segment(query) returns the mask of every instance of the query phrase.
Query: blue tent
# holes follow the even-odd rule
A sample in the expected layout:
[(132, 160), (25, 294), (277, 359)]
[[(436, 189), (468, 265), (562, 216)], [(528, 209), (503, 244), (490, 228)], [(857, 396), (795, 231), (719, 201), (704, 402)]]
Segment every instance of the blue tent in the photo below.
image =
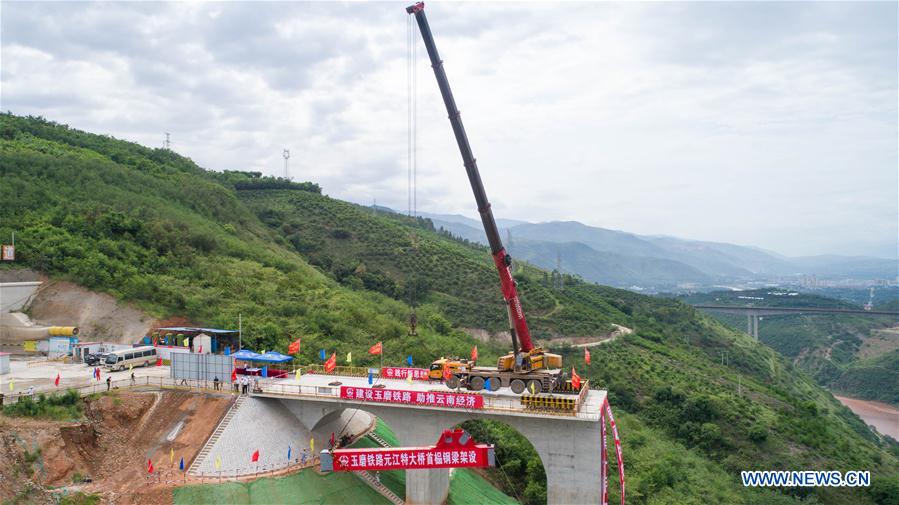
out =
[(259, 356), (256, 361), (271, 363), (282, 363), (293, 360), (293, 357), (276, 352), (270, 351)]
[(283, 363), (292, 360), (293, 357), (281, 354), (281, 353), (270, 351), (263, 354), (259, 354), (248, 350), (243, 349), (231, 355), (232, 357), (238, 360), (268, 363)]
[(230, 356), (238, 360), (249, 361), (254, 361), (258, 359), (261, 355), (249, 350), (242, 349), (236, 352)]

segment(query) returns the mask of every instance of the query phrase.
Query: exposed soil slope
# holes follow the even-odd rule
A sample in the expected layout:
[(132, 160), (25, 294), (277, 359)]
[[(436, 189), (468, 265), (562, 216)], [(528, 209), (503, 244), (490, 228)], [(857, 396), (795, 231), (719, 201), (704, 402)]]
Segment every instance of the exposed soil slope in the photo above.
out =
[[(171, 486), (182, 481), (176, 465), (183, 456), (187, 467), (203, 445), (230, 404), (230, 397), (171, 392), (149, 393), (122, 393), (86, 400), (85, 419), (71, 422), (48, 421), (0, 416), (0, 459), (10, 463), (0, 466), (0, 498), (4, 501), (24, 496), (28, 487), (35, 488), (26, 498), (27, 503), (54, 503), (45, 488), (64, 486), (102, 495), (104, 503), (171, 503)], [(147, 482), (147, 460), (152, 458), (157, 473), (161, 473), (161, 482)], [(77, 485), (73, 482), (77, 476), (90, 478), (93, 482)], [(169, 462), (170, 449), (174, 451), (174, 464)]]

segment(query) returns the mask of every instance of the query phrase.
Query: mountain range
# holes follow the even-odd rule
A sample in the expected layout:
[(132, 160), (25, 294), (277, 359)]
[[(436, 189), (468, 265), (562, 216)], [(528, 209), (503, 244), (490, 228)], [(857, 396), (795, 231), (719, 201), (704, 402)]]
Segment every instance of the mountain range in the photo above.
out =
[[(510, 254), (541, 267), (579, 275), (586, 280), (603, 284), (651, 291), (684, 288), (696, 289), (791, 279), (798, 281), (804, 276), (813, 276), (822, 280), (860, 280), (893, 279), (897, 278), (897, 260), (865, 256), (822, 255), (818, 256), (789, 257), (761, 248), (717, 242), (690, 240), (667, 236), (642, 235), (591, 226), (575, 221), (560, 221), (533, 223), (516, 220), (498, 219), (497, 223)], [(480, 222), (465, 216), (427, 213), (419, 214), (431, 220), (436, 228), (468, 241), (486, 245), (486, 239)]]
[[(318, 363), (320, 349), (341, 357), (352, 350), (358, 367), (412, 362), (422, 367), (441, 356), (466, 356), (476, 344), (485, 364), (508, 351), (508, 319), (492, 260), (485, 247), (448, 238), (427, 219), (384, 213), (327, 196), (317, 184), (292, 182), (251, 172), (206, 170), (169, 149), (153, 149), (49, 122), (0, 113), (0, 236), (16, 233), (16, 260), (0, 264), (0, 270), (25, 268), (116, 297), (158, 319), (177, 318), (193, 326), (233, 327), (240, 320), (245, 348), (286, 350), (290, 341), (302, 337), (296, 363)], [(677, 299), (648, 296), (564, 276), (564, 287), (554, 285), (556, 274), (519, 261), (514, 274), (534, 338), (548, 346), (593, 387), (607, 391), (621, 434), (629, 503), (772, 505), (842, 504), (877, 505), (899, 501), (899, 444), (876, 433), (784, 357), (746, 334), (730, 329)], [(546, 481), (543, 463), (528, 440), (510, 429), (496, 436), (492, 428), (503, 425), (475, 415), (465, 428), (498, 448), (496, 485), (526, 505), (546, 503)], [(759, 488), (742, 486), (739, 472), (749, 469), (865, 469), (871, 472), (870, 487)], [(605, 338), (615, 325), (633, 330), (591, 348), (592, 360), (560, 338)], [(610, 479), (609, 502), (618, 502), (620, 486)], [(384, 352), (376, 357), (364, 351), (380, 340)], [(889, 363), (864, 364), (869, 370)], [(332, 493), (323, 503), (339, 502)]]

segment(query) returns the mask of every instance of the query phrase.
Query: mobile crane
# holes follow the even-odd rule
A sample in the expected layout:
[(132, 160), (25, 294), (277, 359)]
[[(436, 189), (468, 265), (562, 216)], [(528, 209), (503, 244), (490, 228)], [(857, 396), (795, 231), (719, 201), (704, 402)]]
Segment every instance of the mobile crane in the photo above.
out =
[(551, 353), (533, 345), (515, 282), (511, 272), (511, 257), (504, 248), (472, 151), (430, 28), (424, 10), (424, 2), (419, 2), (406, 8), (407, 13), (415, 17), (436, 78), (476, 201), (495, 265), (499, 273), (502, 294), (507, 307), (512, 343), (512, 352), (498, 358), (496, 367), (478, 367), (473, 361), (456, 358), (440, 358), (432, 363), (429, 372), (429, 379), (445, 379), (446, 385), (451, 388), (465, 387), (471, 390), (482, 390), (488, 383), (490, 390), (495, 391), (502, 387), (510, 387), (514, 393), (519, 394), (528, 391), (532, 393), (570, 390), (566, 376), (561, 370), (562, 360), (560, 355)]

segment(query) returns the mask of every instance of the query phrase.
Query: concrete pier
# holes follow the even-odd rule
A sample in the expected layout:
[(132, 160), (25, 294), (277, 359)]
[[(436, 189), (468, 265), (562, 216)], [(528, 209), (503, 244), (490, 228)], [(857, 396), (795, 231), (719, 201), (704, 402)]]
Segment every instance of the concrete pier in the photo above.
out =
[[(484, 394), (498, 397), (496, 404), (509, 405), (509, 408), (466, 410), (416, 405), (366, 402), (342, 399), (328, 396), (321, 385), (316, 385), (315, 390), (323, 394), (289, 394), (290, 387), (266, 390), (260, 395), (279, 399), (307, 430), (315, 432), (345, 409), (359, 409), (378, 417), (391, 427), (402, 446), (428, 446), (434, 444), (443, 431), (471, 419), (490, 419), (504, 422), (515, 429), (529, 440), (542, 460), (547, 478), (547, 500), (553, 504), (598, 504), (601, 500), (601, 461), (600, 410), (605, 400), (605, 391), (591, 390), (575, 415), (564, 416), (538, 413), (521, 408), (513, 408), (513, 400), (519, 397), (506, 390)], [(447, 499), (449, 487), (449, 473), (447, 469), (406, 470), (406, 502), (412, 504), (443, 504)], [(365, 378), (340, 378), (343, 384), (358, 387), (369, 387)], [(412, 387), (402, 381), (380, 380), (390, 388), (403, 389)], [(319, 381), (334, 381), (334, 377), (310, 376), (309, 383), (315, 385)], [(422, 383), (414, 387), (442, 388), (445, 386)], [(507, 404), (498, 399), (510, 399)]]

